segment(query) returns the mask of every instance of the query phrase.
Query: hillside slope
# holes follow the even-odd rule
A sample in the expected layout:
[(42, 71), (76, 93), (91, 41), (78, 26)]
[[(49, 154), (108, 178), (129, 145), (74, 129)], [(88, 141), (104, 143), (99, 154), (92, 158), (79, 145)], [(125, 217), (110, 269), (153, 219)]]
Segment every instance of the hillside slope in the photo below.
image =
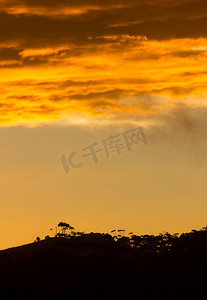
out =
[(18, 247), (0, 251), (0, 289), (2, 294), (6, 295), (10, 299), (53, 299), (53, 296), (57, 299), (138, 299), (147, 295), (151, 297), (158, 295), (176, 295), (181, 287), (186, 299), (188, 292), (191, 297), (193, 292), (198, 294), (206, 284), (207, 256), (207, 231), (206, 228), (181, 235), (171, 235), (167, 233), (163, 235), (153, 236), (149, 235), (114, 238), (108, 234), (92, 233), (79, 236), (49, 238), (45, 240)]

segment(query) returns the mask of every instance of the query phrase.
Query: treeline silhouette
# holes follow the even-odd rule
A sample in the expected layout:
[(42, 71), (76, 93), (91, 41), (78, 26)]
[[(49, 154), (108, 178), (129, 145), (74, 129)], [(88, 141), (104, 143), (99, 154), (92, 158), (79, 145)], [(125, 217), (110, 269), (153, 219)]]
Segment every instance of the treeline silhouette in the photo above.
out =
[(0, 292), (5, 293), (13, 299), (58, 299), (132, 299), (147, 298), (152, 299), (156, 296), (166, 295), (166, 299), (172, 297), (178, 299), (190, 299), (193, 294), (199, 299), (199, 293), (205, 300), (205, 291), (207, 267), (207, 227), (187, 233), (177, 234), (161, 233), (157, 235), (143, 235), (139, 236), (132, 233), (126, 234), (124, 229), (112, 230), (110, 234), (106, 233), (92, 233), (76, 232), (74, 227), (65, 222), (60, 222), (43, 241), (38, 236), (34, 243), (0, 251)]

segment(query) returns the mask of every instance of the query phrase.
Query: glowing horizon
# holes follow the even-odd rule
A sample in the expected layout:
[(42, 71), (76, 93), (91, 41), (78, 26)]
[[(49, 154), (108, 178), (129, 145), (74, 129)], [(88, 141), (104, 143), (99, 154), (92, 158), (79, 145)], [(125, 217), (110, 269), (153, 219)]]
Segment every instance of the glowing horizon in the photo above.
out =
[[(86, 230), (110, 231), (115, 225), (138, 233), (166, 231), (177, 232), (205, 226), (206, 210), (205, 195), (207, 191), (205, 186), (207, 145), (206, 141), (207, 109), (207, 33), (206, 29), (207, 21), (206, 2), (202, 0), (168, 0), (142, 1), (128, 0), (103, 1), (45, 0), (0, 0), (0, 24), (2, 29), (0, 37), (0, 142), (0, 178), (2, 183), (0, 197), (2, 203), (1, 220), (5, 232), (0, 236), (1, 248), (30, 241), (30, 236), (34, 237), (63, 219)], [(75, 151), (88, 144), (134, 128), (142, 125), (150, 144), (145, 148), (141, 146), (130, 153), (119, 156), (114, 155), (109, 162), (102, 159), (96, 167), (89, 163), (87, 168), (65, 176), (60, 161), (61, 155)]]

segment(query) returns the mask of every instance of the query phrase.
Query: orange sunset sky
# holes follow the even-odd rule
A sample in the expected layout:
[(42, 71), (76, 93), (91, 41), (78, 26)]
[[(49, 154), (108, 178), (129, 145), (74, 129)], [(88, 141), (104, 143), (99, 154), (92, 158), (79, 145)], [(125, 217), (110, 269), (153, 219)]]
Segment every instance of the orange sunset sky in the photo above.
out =
[[(206, 225), (207, 202), (206, 198), (207, 150), (207, 3), (203, 0), (124, 0), (105, 1), (95, 0), (0, 0), (0, 199), (1, 203), (0, 216), (1, 225), (0, 236), (0, 249), (31, 242), (39, 235), (42, 239), (59, 221), (67, 221), (78, 230), (108, 232), (116, 228), (139, 234), (155, 234), (165, 231), (172, 233), (198, 229)], [(97, 154), (97, 163), (90, 157), (83, 158), (83, 149), (96, 142), (103, 147), (103, 141), (112, 136), (120, 135), (123, 139), (123, 132), (142, 127), (148, 143), (138, 142), (129, 152), (126, 147), (119, 153), (110, 153), (110, 158), (106, 158), (103, 151)], [(60, 156), (76, 152), (76, 162), (83, 161), (85, 166), (77, 169), (73, 168), (65, 175)]]

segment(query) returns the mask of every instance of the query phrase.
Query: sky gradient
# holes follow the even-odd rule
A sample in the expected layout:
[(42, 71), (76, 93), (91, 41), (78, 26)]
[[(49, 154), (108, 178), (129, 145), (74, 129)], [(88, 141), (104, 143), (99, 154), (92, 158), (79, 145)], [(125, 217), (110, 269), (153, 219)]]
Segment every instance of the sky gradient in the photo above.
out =
[[(60, 221), (67, 221), (78, 230), (108, 232), (115, 228), (123, 228), (138, 234), (156, 234), (163, 231), (180, 232), (206, 226), (206, 197), (207, 111), (206, 99), (207, 73), (207, 3), (203, 0), (106, 1), (37, 0), (0, 0), (0, 142), (1, 218), (0, 249), (32, 241), (39, 235), (43, 237)], [(143, 128), (148, 144), (139, 143), (130, 151), (124, 149), (120, 155), (113, 152), (108, 160), (100, 153), (97, 164), (88, 158), (83, 168), (70, 170), (68, 174), (64, 173), (60, 158), (74, 151), (80, 156), (81, 150), (96, 141), (100, 143), (110, 136), (122, 134), (139, 126)]]

